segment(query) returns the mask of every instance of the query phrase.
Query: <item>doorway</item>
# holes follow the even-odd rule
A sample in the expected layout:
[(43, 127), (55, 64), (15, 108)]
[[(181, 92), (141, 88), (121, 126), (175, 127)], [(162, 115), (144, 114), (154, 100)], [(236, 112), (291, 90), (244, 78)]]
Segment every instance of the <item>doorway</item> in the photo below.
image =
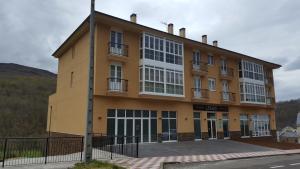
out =
[(222, 117), (223, 125), (223, 129), (224, 139), (229, 139), (230, 138), (229, 127), (229, 122), (228, 113), (223, 113)]
[(194, 112), (194, 130), (195, 140), (200, 140), (202, 139), (201, 130), (201, 123), (200, 112)]
[(216, 120), (216, 113), (214, 112), (208, 112), (207, 115), (208, 132), (209, 139), (217, 139), (217, 135)]
[(176, 112), (172, 111), (163, 111), (162, 114), (162, 141), (167, 142), (172, 142), (177, 141), (177, 131)]

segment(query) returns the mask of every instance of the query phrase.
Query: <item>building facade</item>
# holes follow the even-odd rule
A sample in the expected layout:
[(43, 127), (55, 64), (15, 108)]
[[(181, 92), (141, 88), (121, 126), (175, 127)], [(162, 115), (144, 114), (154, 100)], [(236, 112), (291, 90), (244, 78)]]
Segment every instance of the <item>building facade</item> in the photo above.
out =
[[(185, 38), (185, 28), (179, 29), (179, 35), (174, 34), (173, 25), (169, 23), (167, 32), (160, 31), (136, 23), (136, 14), (131, 15), (130, 21), (125, 20), (97, 12), (96, 17), (95, 42), (94, 97), (93, 132), (114, 135), (139, 136), (144, 143), (153, 142), (164, 142), (209, 139), (224, 139), (246, 137), (261, 137), (275, 135), (276, 128), (275, 119), (275, 98), (273, 76), (273, 69), (281, 67), (279, 65), (241, 54), (218, 47), (217, 40), (211, 45), (207, 44), (207, 35), (203, 36), (201, 42)], [(53, 56), (58, 59), (58, 65), (57, 88), (56, 93), (49, 97), (48, 124), (47, 130), (53, 133), (76, 135), (84, 135), (87, 104), (89, 49), (88, 17), (63, 44), (54, 52)]]

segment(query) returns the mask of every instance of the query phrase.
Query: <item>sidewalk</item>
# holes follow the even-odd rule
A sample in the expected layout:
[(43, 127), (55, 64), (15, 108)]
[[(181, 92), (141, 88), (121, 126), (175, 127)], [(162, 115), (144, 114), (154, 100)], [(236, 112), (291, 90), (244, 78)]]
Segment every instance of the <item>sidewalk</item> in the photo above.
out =
[(259, 157), (266, 156), (283, 155), (292, 154), (296, 154), (300, 153), (300, 149), (297, 149), (293, 150), (277, 150), (271, 151), (257, 152), (237, 153), (221, 154), (201, 155), (179, 156), (158, 157), (142, 158), (137, 158), (119, 159), (111, 160), (110, 162), (127, 168), (130, 169), (159, 169), (162, 165), (162, 163), (169, 162), (179, 162), (183, 163), (194, 162), (213, 161), (226, 160), (237, 159), (246, 158)]

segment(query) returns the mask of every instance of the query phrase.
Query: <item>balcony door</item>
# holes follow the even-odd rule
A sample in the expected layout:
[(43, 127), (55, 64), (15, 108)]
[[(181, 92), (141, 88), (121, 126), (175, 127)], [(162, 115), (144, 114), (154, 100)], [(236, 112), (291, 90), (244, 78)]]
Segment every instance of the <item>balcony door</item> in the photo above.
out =
[(202, 97), (201, 90), (201, 81), (200, 77), (194, 77), (194, 88), (195, 88), (194, 92), (194, 96), (197, 98), (198, 98)]
[(227, 73), (228, 66), (227, 65), (227, 61), (225, 59), (221, 59), (221, 73), (224, 75), (228, 74)]
[(110, 64), (110, 72), (109, 89), (111, 91), (122, 91), (122, 69), (121, 65), (116, 64), (112, 64), (111, 66)]
[(123, 33), (115, 31), (111, 31), (110, 42), (111, 40), (110, 45), (110, 52), (114, 54), (121, 55), (123, 54), (123, 46), (122, 48), (123, 41)]
[(229, 88), (228, 81), (224, 80), (222, 82), (222, 93), (223, 101), (229, 101)]

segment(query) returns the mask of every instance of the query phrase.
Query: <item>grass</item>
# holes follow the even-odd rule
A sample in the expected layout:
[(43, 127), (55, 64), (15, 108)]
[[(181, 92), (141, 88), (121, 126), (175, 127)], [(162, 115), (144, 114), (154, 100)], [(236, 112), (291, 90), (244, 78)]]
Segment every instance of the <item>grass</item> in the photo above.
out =
[(122, 167), (121, 167), (111, 164), (104, 162), (102, 162), (94, 160), (88, 163), (78, 163), (74, 165), (76, 166), (72, 168), (74, 169), (126, 169)]
[[(6, 159), (13, 158), (24, 157), (28, 158), (43, 157), (44, 155), (42, 151), (36, 150), (27, 150), (25, 151), (16, 151), (6, 152)], [(0, 150), (0, 160), (4, 159), (3, 158), (3, 150)]]

